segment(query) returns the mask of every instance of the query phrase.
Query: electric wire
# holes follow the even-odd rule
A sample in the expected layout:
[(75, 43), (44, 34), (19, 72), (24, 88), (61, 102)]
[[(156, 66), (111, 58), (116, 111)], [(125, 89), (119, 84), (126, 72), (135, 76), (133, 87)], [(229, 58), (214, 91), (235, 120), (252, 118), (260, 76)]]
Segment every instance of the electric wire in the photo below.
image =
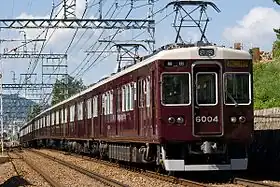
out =
[[(101, 55), (100, 53), (99, 55), (82, 73), (80, 73), (81, 71), (78, 72), (81, 74), (77, 74), (74, 76), (78, 78), (85, 74), (88, 70), (92, 68), (93, 64), (95, 67), (94, 63), (95, 64)], [(162, 19), (155, 23), (155, 25), (160, 23), (168, 17), (174, 13), (174, 11), (172, 11), (172, 12), (163, 17)], [(157, 15), (155, 14), (162, 12), (165, 8), (166, 10), (166, 6), (153, 13), (152, 16)], [(135, 39), (144, 34), (147, 31), (144, 31), (139, 34), (133, 37), (133, 39)], [(113, 39), (116, 35), (116, 32), (114, 36), (113, 34), (112, 41)], [(107, 58), (109, 56), (112, 54), (110, 54), (105, 57)], [(106, 47), (110, 44), (109, 42)], [(103, 53), (105, 50), (104, 48)], [(101, 59), (104, 60), (105, 58)]]

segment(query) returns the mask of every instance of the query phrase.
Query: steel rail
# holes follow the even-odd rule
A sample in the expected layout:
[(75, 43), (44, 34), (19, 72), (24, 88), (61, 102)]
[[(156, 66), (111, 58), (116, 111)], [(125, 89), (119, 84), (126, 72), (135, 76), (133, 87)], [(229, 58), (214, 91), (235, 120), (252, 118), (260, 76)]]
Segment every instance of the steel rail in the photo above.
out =
[[(124, 166), (122, 167), (130, 171), (140, 173), (144, 175), (149, 177), (158, 179), (163, 181), (168, 182), (175, 184), (180, 184), (185, 186), (194, 187), (208, 187), (209, 185), (193, 181), (175, 177), (162, 174), (151, 171), (141, 169), (137, 168), (131, 168), (131, 166), (128, 167)], [(104, 164), (108, 166), (113, 167), (119, 168), (123, 165), (113, 163), (108, 161), (102, 160), (81, 155), (75, 153), (71, 153), (62, 151), (54, 150), (63, 154), (68, 154), (87, 161), (95, 161), (101, 164)], [(55, 151), (51, 149), (47, 149), (45, 150), (53, 151)]]
[(210, 185), (200, 183), (198, 182), (193, 181), (179, 178), (174, 177), (165, 175), (150, 171), (145, 171), (143, 174), (147, 176), (148, 176), (159, 179), (165, 181), (177, 184), (179, 184), (190, 187), (207, 187)]
[(243, 185), (247, 187), (279, 187), (278, 185), (268, 184), (262, 183), (264, 182), (259, 182), (246, 179), (240, 178), (234, 178), (233, 183), (236, 184)]
[(116, 187), (129, 187), (128, 185), (121, 183), (113, 179), (106, 177), (94, 172), (88, 170), (78, 166), (62, 160), (51, 156), (44, 153), (32, 150), (27, 150), (31, 152), (32, 152), (41, 156), (49, 159), (59, 163), (63, 165), (79, 172), (83, 174), (101, 182), (109, 186)]
[[(16, 153), (12, 153), (18, 156), (31, 168), (35, 171), (42, 177), (51, 185), (49, 186), (56, 187), (64, 187), (63, 185), (59, 183), (54, 180), (47, 174), (40, 169), (29, 160), (25, 158), (21, 155)], [(12, 163), (15, 170), (16, 170), (17, 174), (19, 174), (19, 172), (16, 168), (15, 163), (13, 163), (12, 159), (15, 159), (13, 158), (8, 154), (10, 156), (11, 160)], [(21, 171), (20, 173), (22, 173)]]

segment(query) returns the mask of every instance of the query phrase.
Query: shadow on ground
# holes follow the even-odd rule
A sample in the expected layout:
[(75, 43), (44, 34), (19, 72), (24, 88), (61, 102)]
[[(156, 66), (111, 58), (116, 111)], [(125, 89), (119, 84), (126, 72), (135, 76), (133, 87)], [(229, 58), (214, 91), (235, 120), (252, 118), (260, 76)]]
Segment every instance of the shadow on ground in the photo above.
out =
[(32, 185), (31, 183), (26, 180), (21, 176), (14, 176), (10, 178), (6, 181), (4, 183), (0, 184), (0, 187), (17, 187), (21, 186)]

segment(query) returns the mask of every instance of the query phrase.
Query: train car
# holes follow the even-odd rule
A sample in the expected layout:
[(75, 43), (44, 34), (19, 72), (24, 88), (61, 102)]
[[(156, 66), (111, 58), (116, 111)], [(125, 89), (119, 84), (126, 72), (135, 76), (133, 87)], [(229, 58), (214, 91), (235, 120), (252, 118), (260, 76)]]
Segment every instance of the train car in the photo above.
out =
[(91, 154), (110, 159), (143, 164), (152, 164), (162, 168), (167, 171), (197, 171), (220, 170), (246, 170), (248, 161), (247, 150), (252, 138), (253, 126), (253, 111), (252, 58), (249, 52), (228, 48), (209, 45), (184, 45), (172, 44), (163, 47), (151, 55), (141, 58), (137, 63), (126, 67), (121, 71), (99, 81), (85, 90), (63, 101), (44, 111), (29, 122), (22, 128), (23, 134), (20, 141), (32, 146), (40, 144), (61, 147), (67, 147), (78, 152), (87, 152)]

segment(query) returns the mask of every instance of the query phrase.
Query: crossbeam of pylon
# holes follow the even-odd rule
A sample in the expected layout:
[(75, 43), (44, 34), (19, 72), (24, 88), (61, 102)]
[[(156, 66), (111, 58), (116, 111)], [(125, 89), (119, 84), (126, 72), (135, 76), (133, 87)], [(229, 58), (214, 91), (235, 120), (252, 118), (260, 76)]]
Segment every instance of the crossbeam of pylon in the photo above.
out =
[(47, 88), (52, 88), (53, 86), (53, 84), (2, 84), (3, 88), (4, 89), (8, 89), (12, 90), (13, 88), (13, 90), (22, 89), (26, 89), (30, 88), (34, 89)]
[(33, 58), (50, 59), (67, 59), (67, 55), (65, 54), (48, 54), (40, 53), (42, 54), (22, 53), (18, 53), (20, 54), (14, 53), (5, 53), (7, 54), (3, 53), (5, 54), (0, 54), (0, 59), (17, 58)]
[(155, 27), (155, 21), (153, 20), (129, 19), (1, 19), (0, 22), (0, 28), (3, 29), (17, 29), (32, 28), (37, 29), (42, 28), (40, 29), (47, 28), (67, 28), (74, 29), (78, 28), (91, 29), (144, 29), (148, 28), (150, 29)]

